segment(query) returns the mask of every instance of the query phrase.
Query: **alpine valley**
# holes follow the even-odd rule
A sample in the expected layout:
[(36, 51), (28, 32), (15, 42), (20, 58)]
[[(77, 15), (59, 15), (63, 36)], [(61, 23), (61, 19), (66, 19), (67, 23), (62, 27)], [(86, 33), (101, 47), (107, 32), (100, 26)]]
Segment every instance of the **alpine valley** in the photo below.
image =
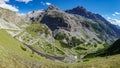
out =
[(0, 8), (0, 68), (119, 68), (120, 66), (120, 37), (120, 31), (119, 26), (114, 25), (112, 24), (99, 14), (96, 14), (89, 11), (83, 7), (82, 6), (78, 6), (72, 9), (69, 9), (64, 11), (57, 7), (53, 5), (49, 5), (47, 9), (39, 10), (35, 10), (28, 13), (24, 15), (20, 15), (20, 14), (7, 9)]

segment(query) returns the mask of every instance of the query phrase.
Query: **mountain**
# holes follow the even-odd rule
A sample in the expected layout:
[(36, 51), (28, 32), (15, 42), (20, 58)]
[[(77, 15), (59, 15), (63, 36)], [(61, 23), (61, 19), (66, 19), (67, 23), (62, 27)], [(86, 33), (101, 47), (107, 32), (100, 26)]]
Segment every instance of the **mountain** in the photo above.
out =
[(119, 35), (120, 35), (120, 31), (117, 27), (116, 29), (116, 26), (112, 24), (100, 15), (98, 14), (96, 14), (86, 10), (84, 7), (80, 6), (77, 7), (69, 10), (64, 11), (71, 14), (75, 14), (88, 18), (98, 22), (103, 23), (105, 24), (113, 30)]
[(94, 20), (99, 19), (97, 16), (97, 15), (100, 16), (97, 14), (95, 14), (86, 10), (85, 8), (81, 6), (78, 6), (72, 9), (64, 11), (71, 14), (75, 14), (83, 16), (87, 18), (94, 19)]
[[(105, 41), (106, 43), (110, 43), (111, 41), (116, 39), (120, 36), (119, 33), (119, 29), (118, 29), (111, 25), (110, 27), (110, 22), (109, 22), (103, 18), (103, 17), (98, 14), (96, 14), (89, 12), (85, 9), (84, 8), (79, 6), (80, 7), (77, 7), (72, 10), (68, 10), (65, 12), (56, 7), (56, 6), (51, 5), (47, 8), (49, 9), (44, 10), (43, 12), (38, 14), (38, 17), (37, 15), (33, 17), (30, 18), (30, 22), (32, 19), (32, 22), (39, 22), (46, 25), (52, 32), (54, 36), (55, 37), (58, 33), (59, 35), (59, 32), (66, 35), (70, 38), (70, 37), (74, 37), (75, 36), (84, 40), (86, 40), (86, 36), (87, 38), (88, 39), (89, 37), (89, 40), (86, 41), (89, 41), (91, 39), (97, 39), (99, 41)], [(28, 14), (28, 16), (30, 15), (32, 14)], [(36, 13), (38, 12), (33, 12)], [(103, 34), (105, 35), (102, 35)]]
[[(111, 44), (117, 39), (118, 39), (120, 35), (108, 24), (105, 23), (110, 23), (101, 16), (99, 14), (95, 14), (91, 12), (88, 11), (82, 7), (77, 7), (78, 9), (82, 9), (80, 10), (76, 10), (74, 11), (80, 12), (85, 15), (85, 16), (80, 15), (66, 12), (53, 5), (49, 5), (47, 9), (43, 10), (39, 10), (33, 11), (27, 14), (26, 13), (25, 19), (29, 22), (27, 25), (27, 26), (20, 34), (16, 35), (16, 38), (29, 45), (33, 48), (46, 54), (54, 56), (62, 57), (66, 56), (67, 57), (74, 56), (70, 59), (74, 59), (73, 61), (67, 58), (68, 59), (63, 61), (67, 62), (77, 62), (74, 60), (77, 60), (73, 57), (76, 57), (76, 55), (79, 60), (81, 55), (85, 55), (87, 53), (96, 51), (102, 48), (106, 47)], [(90, 18), (86, 16), (89, 15), (90, 15)]]
[(119, 29), (120, 29), (120, 26), (118, 25), (115, 26)]
[[(57, 7), (53, 5), (49, 5), (47, 9), (41, 10), (36, 10), (32, 11), (27, 14), (21, 16), (19, 13), (12, 12), (12, 11), (1, 8), (0, 9), (0, 55), (1, 53), (0, 57), (1, 57), (0, 67), (23, 68), (40, 68), (38, 67), (45, 68), (68, 68), (73, 67), (71, 68), (91, 67), (91, 65), (95, 66), (99, 64), (97, 61), (95, 64), (94, 60), (95, 60), (99, 61), (99, 60), (100, 59), (96, 58), (91, 61), (90, 61), (85, 58), (84, 60), (84, 56), (88, 55), (88, 54), (96, 52), (100, 50), (104, 51), (104, 48), (108, 47), (111, 49), (110, 52), (113, 53), (111, 47), (115, 51), (119, 49), (117, 44), (110, 46), (114, 41), (120, 37), (119, 33), (119, 29), (118, 29), (111, 24), (101, 16), (99, 14), (95, 14), (86, 10), (85, 8), (81, 7), (74, 8), (74, 12), (73, 10), (69, 11), (71, 10), (64, 11)], [(116, 63), (109, 63), (108, 60), (112, 60), (112, 58), (115, 58), (115, 61), (118, 62), (117, 58), (113, 56), (109, 59), (104, 61), (100, 61), (102, 63), (114, 64)], [(104, 67), (104, 64), (101, 65), (97, 67)], [(105, 59), (103, 58), (99, 58), (103, 60)]]

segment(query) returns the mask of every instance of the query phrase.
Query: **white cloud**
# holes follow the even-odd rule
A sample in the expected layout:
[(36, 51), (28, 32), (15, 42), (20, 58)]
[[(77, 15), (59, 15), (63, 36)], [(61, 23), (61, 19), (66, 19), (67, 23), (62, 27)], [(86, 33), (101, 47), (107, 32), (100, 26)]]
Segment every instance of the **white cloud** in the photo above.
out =
[(46, 2), (46, 6), (47, 4), (48, 6), (53, 4), (49, 3), (51, 2)]
[(10, 1), (8, 0), (0, 0), (0, 4), (2, 4)]
[(19, 11), (16, 7), (5, 3), (4, 4), (0, 4), (0, 7), (11, 10), (17, 12)]
[(114, 16), (116, 16), (116, 14), (111, 14)]
[(32, 0), (17, 0), (15, 1), (22, 2), (23, 2), (27, 4), (28, 3), (31, 1), (34, 1)]
[(115, 12), (116, 15), (120, 15), (120, 13), (119, 12)]
[(0, 0), (0, 7), (3, 8), (8, 9), (12, 11), (18, 12), (19, 11), (15, 6), (8, 4), (5, 3), (10, 1), (8, 0)]
[(41, 1), (42, 6), (43, 5), (48, 5), (46, 6), (53, 5), (49, 2), (45, 2)]
[(107, 19), (112, 19), (109, 17), (107, 17)]
[(120, 26), (120, 19), (113, 19), (109, 17), (106, 19), (113, 24), (118, 25)]
[(112, 15), (114, 16), (119, 15), (120, 15), (120, 12), (114, 12)]
[(39, 2), (43, 5), (45, 5), (45, 3), (43, 1)]

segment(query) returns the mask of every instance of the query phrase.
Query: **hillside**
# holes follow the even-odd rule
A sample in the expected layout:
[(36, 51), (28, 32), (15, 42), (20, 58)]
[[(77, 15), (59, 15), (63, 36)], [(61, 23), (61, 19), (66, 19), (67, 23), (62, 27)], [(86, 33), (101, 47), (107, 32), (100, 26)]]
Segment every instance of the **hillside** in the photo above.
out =
[(92, 53), (87, 54), (85, 57), (85, 58), (88, 57), (86, 58), (91, 57), (92, 58), (98, 56), (104, 57), (107, 56), (112, 56), (113, 54), (113, 56), (117, 54), (120, 54), (120, 39), (119, 39), (116, 41), (108, 47), (104, 48)]
[(120, 39), (119, 39), (116, 41), (111, 45), (110, 44), (110, 48), (109, 46), (105, 51), (104, 49), (104, 52), (99, 55), (104, 55), (102, 56), (107, 55), (112, 55), (119, 54), (120, 52)]
[(25, 67), (31, 68), (36, 67), (34, 68), (42, 66), (41, 65), (39, 64), (43, 64), (44, 65), (42, 65), (44, 68), (45, 65), (44, 64), (46, 64), (48, 64), (48, 66), (52, 64), (50, 64), (52, 62), (54, 65), (54, 62), (51, 61), (43, 57), (42, 57), (34, 52), (33, 52), (28, 48), (26, 46), (19, 42), (10, 35), (4, 30), (0, 30), (0, 67), (3, 68), (27, 68)]
[(24, 19), (23, 19), (16, 13), (10, 10), (5, 9), (1, 8), (0, 9), (0, 28), (6, 29), (19, 30), (20, 30), (21, 27), (22, 29), (22, 25), (24, 22), (24, 26), (26, 24)]
[(67, 64), (56, 62), (55, 63), (51, 61), (46, 59), (47, 58), (44, 58), (39, 55), (38, 55), (27, 48), (27, 47), (20, 43), (9, 35), (5, 30), (0, 30), (0, 55), (1, 53), (0, 58), (0, 67), (3, 68), (27, 68), (25, 67), (31, 68), (36, 67), (34, 68), (40, 67), (45, 68), (43, 67), (56, 68), (67, 68), (65, 67), (72, 68), (88, 68), (93, 67), (102, 68), (100, 67), (105, 68), (109, 67), (118, 68), (116, 67), (120, 68), (119, 67), (120, 64), (118, 62), (120, 61), (119, 58), (120, 55), (109, 56), (108, 58), (103, 57), (99, 57), (92, 59), (88, 60), (90, 61), (75, 63), (69, 64), (65, 63)]

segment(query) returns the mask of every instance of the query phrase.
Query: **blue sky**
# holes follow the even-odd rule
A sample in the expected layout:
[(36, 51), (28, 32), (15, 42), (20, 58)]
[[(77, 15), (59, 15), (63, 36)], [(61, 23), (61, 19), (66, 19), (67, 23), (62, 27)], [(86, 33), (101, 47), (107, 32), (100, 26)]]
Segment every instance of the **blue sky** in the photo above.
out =
[[(120, 24), (120, 0), (0, 0), (0, 7), (8, 8), (14, 10), (12, 11), (16, 11), (20, 13), (28, 13), (30, 11), (44, 9), (46, 9), (48, 5), (52, 4), (57, 6), (61, 9), (64, 10), (73, 8), (77, 6), (82, 6), (86, 8), (88, 10), (95, 13), (99, 13), (100, 14), (106, 18), (110, 21), (114, 23), (115, 22), (117, 22), (117, 24)], [(6, 6), (6, 7), (4, 6), (5, 4)]]

